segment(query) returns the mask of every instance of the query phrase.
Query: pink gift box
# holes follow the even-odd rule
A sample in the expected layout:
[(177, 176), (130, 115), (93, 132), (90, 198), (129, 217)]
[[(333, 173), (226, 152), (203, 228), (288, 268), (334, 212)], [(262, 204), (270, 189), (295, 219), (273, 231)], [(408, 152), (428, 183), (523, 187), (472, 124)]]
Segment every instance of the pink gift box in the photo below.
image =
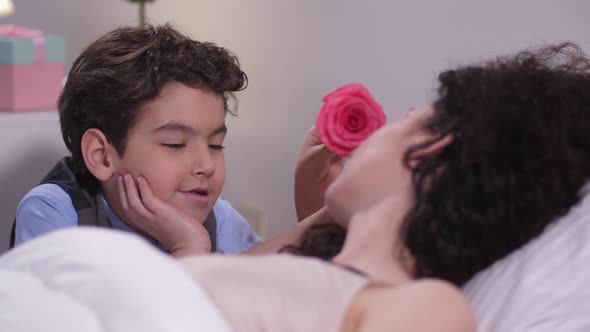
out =
[(42, 31), (10, 25), (1, 25), (0, 30), (0, 91), (0, 111), (55, 110), (58, 99), (63, 85), (65, 49), (62, 38), (54, 36), (45, 36)]
[(60, 94), (64, 77), (64, 63), (34, 63), (36, 64), (14, 65), (0, 65), (0, 110), (9, 111), (44, 110), (55, 110), (57, 101)]

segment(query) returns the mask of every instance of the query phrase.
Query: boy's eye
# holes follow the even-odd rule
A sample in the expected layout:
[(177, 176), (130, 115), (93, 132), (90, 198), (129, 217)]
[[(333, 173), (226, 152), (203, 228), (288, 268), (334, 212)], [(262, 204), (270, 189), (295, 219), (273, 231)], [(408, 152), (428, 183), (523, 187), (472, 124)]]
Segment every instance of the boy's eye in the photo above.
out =
[(211, 149), (219, 151), (224, 149), (226, 147), (222, 145), (209, 145), (209, 146)]
[(187, 146), (185, 145), (187, 144), (177, 144), (161, 143), (162, 146), (173, 149), (181, 149)]

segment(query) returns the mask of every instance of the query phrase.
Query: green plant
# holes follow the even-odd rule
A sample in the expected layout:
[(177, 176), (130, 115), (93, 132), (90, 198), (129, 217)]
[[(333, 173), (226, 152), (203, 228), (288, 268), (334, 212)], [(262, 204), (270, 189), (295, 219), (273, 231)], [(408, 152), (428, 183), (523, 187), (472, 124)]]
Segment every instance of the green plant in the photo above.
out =
[(139, 23), (140, 25), (144, 24), (146, 20), (145, 9), (146, 3), (150, 2), (154, 2), (156, 0), (126, 0), (133, 3), (138, 3), (139, 5)]

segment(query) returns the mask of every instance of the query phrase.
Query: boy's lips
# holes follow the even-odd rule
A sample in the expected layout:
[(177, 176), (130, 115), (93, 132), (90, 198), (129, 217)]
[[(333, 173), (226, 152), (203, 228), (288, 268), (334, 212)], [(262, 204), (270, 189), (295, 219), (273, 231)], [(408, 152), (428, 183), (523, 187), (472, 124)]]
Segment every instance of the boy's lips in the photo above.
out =
[(198, 188), (196, 188), (189, 190), (181, 190), (180, 192), (186, 197), (193, 202), (199, 205), (208, 205), (210, 200), (210, 193), (209, 189), (202, 187)]

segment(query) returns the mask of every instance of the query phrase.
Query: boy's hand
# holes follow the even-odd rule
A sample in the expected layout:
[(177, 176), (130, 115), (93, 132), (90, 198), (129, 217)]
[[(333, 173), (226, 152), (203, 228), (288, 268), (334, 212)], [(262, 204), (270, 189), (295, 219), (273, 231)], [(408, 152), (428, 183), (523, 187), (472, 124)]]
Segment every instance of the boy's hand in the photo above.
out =
[(324, 206), (324, 195), (327, 188), (340, 173), (344, 165), (344, 159), (327, 150), (322, 142), (319, 134), (314, 126), (309, 131), (304, 139), (304, 143), (300, 151), (295, 172), (295, 203), (298, 220), (301, 221), (317, 211)]
[(201, 223), (190, 216), (153, 195), (147, 181), (142, 177), (137, 178), (137, 182), (130, 173), (118, 178), (118, 189), (126, 221), (133, 227), (151, 236), (160, 242), (173, 256), (178, 257), (194, 254), (210, 253), (211, 245), (209, 234)]

